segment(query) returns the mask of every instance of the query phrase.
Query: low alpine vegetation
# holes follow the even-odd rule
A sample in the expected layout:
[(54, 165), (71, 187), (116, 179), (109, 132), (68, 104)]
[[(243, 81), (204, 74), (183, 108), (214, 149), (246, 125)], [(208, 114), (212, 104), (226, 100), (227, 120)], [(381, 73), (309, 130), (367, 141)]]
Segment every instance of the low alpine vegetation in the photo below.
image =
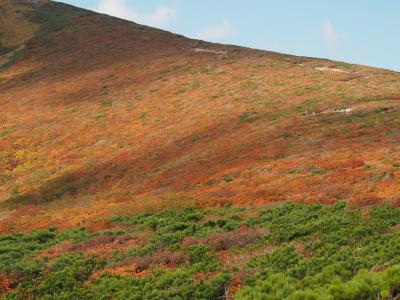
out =
[(400, 209), (389, 206), (377, 206), (363, 209), (352, 207), (343, 201), (329, 206), (320, 204), (304, 205), (289, 203), (267, 209), (229, 207), (206, 209), (195, 207), (140, 214), (131, 216), (116, 216), (107, 221), (114, 229), (98, 231), (88, 231), (84, 227), (61, 232), (55, 228), (16, 235), (5, 235), (0, 237), (0, 289), (4, 299), (221, 299), (225, 298), (248, 299), (394, 299), (400, 293)]

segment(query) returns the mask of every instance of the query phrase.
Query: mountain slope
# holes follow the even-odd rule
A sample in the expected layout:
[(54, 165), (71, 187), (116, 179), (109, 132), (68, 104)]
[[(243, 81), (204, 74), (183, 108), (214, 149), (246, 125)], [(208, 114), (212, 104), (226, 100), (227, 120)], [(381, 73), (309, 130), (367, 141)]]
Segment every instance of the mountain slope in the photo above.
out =
[[(399, 150), (400, 126), (399, 122), (400, 74), (390, 71), (326, 60), (298, 57), (232, 46), (213, 44), (190, 39), (170, 33), (50, 1), (1, 1), (2, 12), (1, 41), (3, 66), (0, 75), (0, 201), (2, 205), (2, 231), (55, 225), (74, 226), (82, 221), (123, 212), (135, 212), (143, 201), (160, 205), (164, 198), (194, 199), (203, 205), (212, 206), (227, 202), (243, 205), (260, 205), (284, 201), (332, 203), (343, 199), (362, 205), (385, 203), (399, 204)], [(65, 221), (65, 215), (75, 216)]]
[(47, 0), (0, 0), (0, 299), (383, 299), (398, 299), (400, 288), (400, 215), (399, 186), (400, 158), (400, 74), (391, 71), (325, 60), (292, 56), (232, 46), (207, 43)]

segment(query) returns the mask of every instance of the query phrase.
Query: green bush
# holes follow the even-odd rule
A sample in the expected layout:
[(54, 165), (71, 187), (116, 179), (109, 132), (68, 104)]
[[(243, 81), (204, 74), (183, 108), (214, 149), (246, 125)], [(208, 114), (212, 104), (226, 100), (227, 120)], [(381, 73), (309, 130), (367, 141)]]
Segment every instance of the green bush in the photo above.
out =
[[(125, 230), (88, 232), (84, 229), (61, 231), (50, 229), (23, 234), (0, 236), (0, 273), (13, 274), (18, 271), (17, 289), (5, 295), (5, 299), (218, 299), (224, 297), (232, 278), (243, 278), (242, 289), (234, 296), (239, 299), (394, 299), (400, 292), (400, 234), (396, 229), (400, 221), (400, 209), (389, 206), (373, 207), (364, 212), (343, 202), (328, 206), (319, 204), (303, 205), (288, 203), (270, 209), (260, 209), (257, 217), (243, 209), (228, 206), (216, 209), (189, 208), (128, 216), (117, 216), (110, 219)], [(143, 232), (147, 238), (128, 249), (116, 251), (107, 256), (89, 256), (80, 252), (87, 248), (100, 246), (115, 241), (131, 240)], [(57, 259), (38, 259), (39, 253), (65, 240), (71, 240), (75, 245)], [(147, 276), (119, 276), (109, 272), (107, 268), (130, 266), (137, 264), (136, 272), (145, 271)], [(221, 261), (220, 250), (228, 251), (230, 255), (247, 258), (241, 263)], [(109, 236), (126, 237), (119, 239)]]
[[(384, 274), (369, 272), (375, 268), (400, 265), (400, 238), (397, 232), (383, 234), (385, 229), (400, 223), (399, 212), (397, 208), (384, 206), (372, 208), (370, 214), (370, 218), (366, 220), (362, 219), (360, 210), (347, 207), (346, 203), (340, 202), (332, 206), (314, 205), (295, 205), (291, 203), (262, 212), (259, 220), (260, 224), (271, 229), (267, 239), (276, 245), (277, 249), (272, 253), (252, 258), (247, 265), (247, 272), (252, 275), (247, 276), (244, 289), (238, 294), (238, 299), (263, 299), (263, 297), (257, 298), (265, 290), (271, 288), (273, 296), (276, 288), (281, 285), (286, 286), (286, 290), (291, 292), (284, 297), (288, 299), (376, 299), (381, 292), (386, 293), (391, 290), (381, 284), (379, 278)], [(400, 277), (398, 273), (393, 272), (390, 287), (393, 288)], [(297, 245), (301, 245), (300, 249), (296, 249)], [(272, 296), (266, 299), (276, 299)], [(328, 295), (328, 290), (333, 292)], [(342, 290), (334, 293), (338, 289)]]
[(221, 272), (208, 281), (197, 281), (184, 269), (179, 269), (164, 273), (157, 273), (152, 276), (141, 278), (133, 278), (125, 276), (119, 277), (111, 276), (107, 275), (100, 278), (94, 285), (88, 293), (87, 298), (80, 299), (113, 299), (117, 300), (134, 299), (140, 300), (145, 299), (213, 299), (217, 299), (223, 297), (226, 285), (229, 281), (230, 277), (226, 272)]

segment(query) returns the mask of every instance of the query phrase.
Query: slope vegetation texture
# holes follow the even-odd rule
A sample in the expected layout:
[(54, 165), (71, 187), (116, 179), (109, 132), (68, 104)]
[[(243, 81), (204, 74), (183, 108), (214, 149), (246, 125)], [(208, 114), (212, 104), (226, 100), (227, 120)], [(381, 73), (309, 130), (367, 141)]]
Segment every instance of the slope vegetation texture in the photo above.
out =
[(49, 0), (0, 0), (0, 299), (398, 299), (400, 292), (400, 114), (400, 74), (391, 71), (327, 60), (292, 56), (246, 48), (203, 42)]

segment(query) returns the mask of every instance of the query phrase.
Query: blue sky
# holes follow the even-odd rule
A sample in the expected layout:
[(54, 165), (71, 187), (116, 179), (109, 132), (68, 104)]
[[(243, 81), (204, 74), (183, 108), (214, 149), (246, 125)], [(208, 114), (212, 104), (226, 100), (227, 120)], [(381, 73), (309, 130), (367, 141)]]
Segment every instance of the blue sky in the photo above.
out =
[(400, 0), (249, 0), (245, 1), (233, 0), (119, 0), (60, 0), (66, 3), (164, 29), (190, 37), (216, 42), (239, 45), (297, 55), (325, 58), (386, 68), (400, 71)]

